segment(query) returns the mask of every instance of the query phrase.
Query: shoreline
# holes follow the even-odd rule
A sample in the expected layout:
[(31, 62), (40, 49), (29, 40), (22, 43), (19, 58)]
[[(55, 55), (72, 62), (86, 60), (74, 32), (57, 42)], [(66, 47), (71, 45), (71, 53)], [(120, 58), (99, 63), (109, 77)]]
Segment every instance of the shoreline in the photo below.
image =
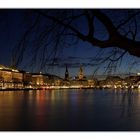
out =
[(54, 90), (69, 89), (98, 89), (102, 90), (106, 89), (121, 90), (136, 90), (134, 89), (139, 90), (139, 88), (115, 88), (111, 87), (113, 88), (109, 88), (105, 87), (107, 88), (101, 87), (50, 87), (48, 88), (6, 88), (0, 89), (0, 91), (11, 91), (26, 90)]

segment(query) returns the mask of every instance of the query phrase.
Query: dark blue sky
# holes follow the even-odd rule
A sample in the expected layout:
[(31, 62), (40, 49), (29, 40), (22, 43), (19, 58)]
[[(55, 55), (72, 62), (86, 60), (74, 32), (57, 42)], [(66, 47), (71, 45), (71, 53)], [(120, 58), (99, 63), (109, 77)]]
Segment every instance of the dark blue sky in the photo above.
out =
[[(18, 43), (21, 38), (28, 27), (29, 22), (28, 24), (26, 21), (30, 17), (24, 15), (23, 12), (27, 10), (0, 10), (0, 64), (7, 65), (5, 66), (10, 66), (11, 64), (11, 58), (12, 50)], [(79, 64), (86, 63), (92, 63), (91, 58), (95, 57), (97, 53), (97, 52), (104, 51), (99, 48), (95, 46), (93, 46), (87, 42), (79, 41), (78, 43), (70, 47), (66, 47), (64, 46), (62, 50), (59, 50), (59, 58), (66, 59), (63, 63), (75, 63)], [(135, 59), (139, 60), (136, 58), (134, 58), (128, 55), (125, 56), (118, 70), (118, 72), (122, 73), (126, 73), (129, 72), (131, 66), (130, 65), (131, 60)], [(30, 71), (38, 72), (40, 71), (37, 64), (35, 68), (26, 67), (27, 62), (29, 65), (30, 56), (27, 52), (26, 56), (21, 64), (19, 68), (28, 71), (32, 72)], [(106, 32), (99, 21), (96, 21), (96, 27), (95, 33), (98, 39), (99, 38), (105, 39), (108, 37)], [(64, 76), (65, 69), (65, 65), (64, 67), (56, 67), (48, 69), (47, 68), (47, 72), (56, 74), (62, 77)], [(73, 67), (70, 65), (68, 65), (69, 72), (71, 76), (79, 74), (78, 73), (80, 64), (75, 67)], [(84, 71), (86, 75), (92, 75), (96, 67), (92, 66), (83, 66)], [(78, 24), (78, 27), (81, 31), (86, 33), (86, 27), (85, 29), (86, 22), (85, 24), (83, 20), (83, 24)], [(138, 65), (132, 69), (131, 72), (138, 72), (140, 68)], [(98, 73), (100, 74), (101, 70), (103, 72), (105, 69), (106, 64), (102, 66), (101, 67)], [(109, 49), (105, 49), (104, 52), (108, 52), (111, 50)], [(67, 59), (72, 57), (74, 59)]]

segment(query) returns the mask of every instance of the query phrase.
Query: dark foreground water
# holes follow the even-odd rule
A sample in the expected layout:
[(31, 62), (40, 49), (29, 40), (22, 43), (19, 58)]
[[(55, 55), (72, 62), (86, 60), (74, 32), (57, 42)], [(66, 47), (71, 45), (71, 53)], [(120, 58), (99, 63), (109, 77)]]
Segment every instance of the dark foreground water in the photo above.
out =
[(26, 131), (30, 130), (34, 131), (35, 130), (44, 130), (46, 131), (50, 130), (52, 131), (61, 130), (86, 131), (101, 131), (101, 130), (105, 131), (110, 130), (108, 131), (115, 130), (140, 130), (140, 91), (136, 90), (132, 91), (122, 90), (107, 90), (83, 89), (71, 90), (68, 89), (64, 90), (54, 90), (26, 91), (0, 91), (0, 130), (26, 130)]

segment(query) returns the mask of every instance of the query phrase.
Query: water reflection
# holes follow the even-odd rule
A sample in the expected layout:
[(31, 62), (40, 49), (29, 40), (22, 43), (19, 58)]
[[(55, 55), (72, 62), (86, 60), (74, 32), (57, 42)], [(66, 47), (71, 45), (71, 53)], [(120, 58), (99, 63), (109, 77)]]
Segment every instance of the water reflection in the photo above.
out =
[(121, 102), (122, 110), (120, 117), (125, 117), (126, 114), (127, 117), (131, 117), (132, 113), (133, 113), (134, 101), (133, 102), (134, 98), (134, 94), (136, 94), (130, 89), (129, 89), (123, 93)]
[(140, 130), (140, 91), (136, 90), (97, 90), (89, 89), (91, 90), (83, 89), (85, 90), (80, 89), (70, 90), (65, 89), (63, 90), (42, 90), (34, 91), (36, 90), (30, 91), (0, 91), (0, 130)]

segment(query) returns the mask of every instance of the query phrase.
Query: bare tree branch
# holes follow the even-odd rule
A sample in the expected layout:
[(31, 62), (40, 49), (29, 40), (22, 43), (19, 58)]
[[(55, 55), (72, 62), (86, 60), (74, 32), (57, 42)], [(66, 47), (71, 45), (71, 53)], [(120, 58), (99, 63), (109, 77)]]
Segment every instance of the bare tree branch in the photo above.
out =
[(133, 18), (137, 15), (140, 14), (140, 11), (139, 11), (135, 13), (134, 13), (122, 22), (116, 27), (117, 30), (123, 26), (127, 23)]
[[(34, 33), (38, 35), (33, 48), (34, 57), (32, 57), (32, 60), (35, 64), (35, 61), (40, 61), (41, 68), (43, 68), (48, 61), (52, 60), (51, 57), (54, 57), (53, 63), (56, 57), (55, 56), (57, 55), (57, 51), (65, 46), (69, 46), (72, 45), (77, 42), (78, 39), (89, 43), (94, 47), (94, 46), (98, 46), (100, 48), (117, 48), (122, 50), (118, 53), (117, 51), (110, 54), (109, 54), (101, 60), (97, 62), (100, 64), (104, 63), (109, 60), (113, 62), (117, 61), (122, 60), (122, 59), (126, 53), (135, 56), (140, 57), (140, 41), (137, 41), (136, 39), (138, 32), (138, 22), (136, 18), (136, 17), (140, 12), (140, 11), (138, 11), (132, 14), (123, 20), (119, 25), (115, 25), (115, 24), (107, 13), (102, 10), (97, 9), (93, 10), (89, 9), (80, 10), (79, 12), (75, 14), (73, 9), (67, 11), (67, 10), (62, 9), (60, 12), (52, 13), (48, 10), (33, 10), (33, 13), (37, 14), (40, 17), (35, 22), (25, 33), (19, 44), (19, 51), (18, 49), (14, 52), (20, 51), (18, 57), (16, 54), (17, 59), (17, 64), (21, 62), (22, 61), (22, 57), (29, 40), (30, 40), (30, 35), (29, 35), (34, 29), (36, 32), (36, 27), (37, 23), (43, 21), (44, 26), (41, 28), (43, 29), (38, 32)], [(103, 27), (105, 27), (106, 31), (107, 31), (109, 36), (106, 40), (100, 39), (97, 37), (95, 33), (96, 25), (94, 24), (96, 19), (100, 22), (101, 22)], [(80, 30), (79, 26), (83, 24), (81, 19), (85, 19), (86, 23), (84, 29), (89, 32), (84, 33)], [(124, 26), (129, 23), (126, 28), (124, 28)], [(41, 54), (39, 50), (44, 50)], [(132, 24), (134, 24), (134, 27), (132, 27)], [(131, 23), (128, 22), (131, 21)], [(68, 36), (69, 40), (67, 38)], [(51, 51), (50, 48), (48, 48), (51, 47)], [(78, 22), (78, 27), (77, 25)]]

